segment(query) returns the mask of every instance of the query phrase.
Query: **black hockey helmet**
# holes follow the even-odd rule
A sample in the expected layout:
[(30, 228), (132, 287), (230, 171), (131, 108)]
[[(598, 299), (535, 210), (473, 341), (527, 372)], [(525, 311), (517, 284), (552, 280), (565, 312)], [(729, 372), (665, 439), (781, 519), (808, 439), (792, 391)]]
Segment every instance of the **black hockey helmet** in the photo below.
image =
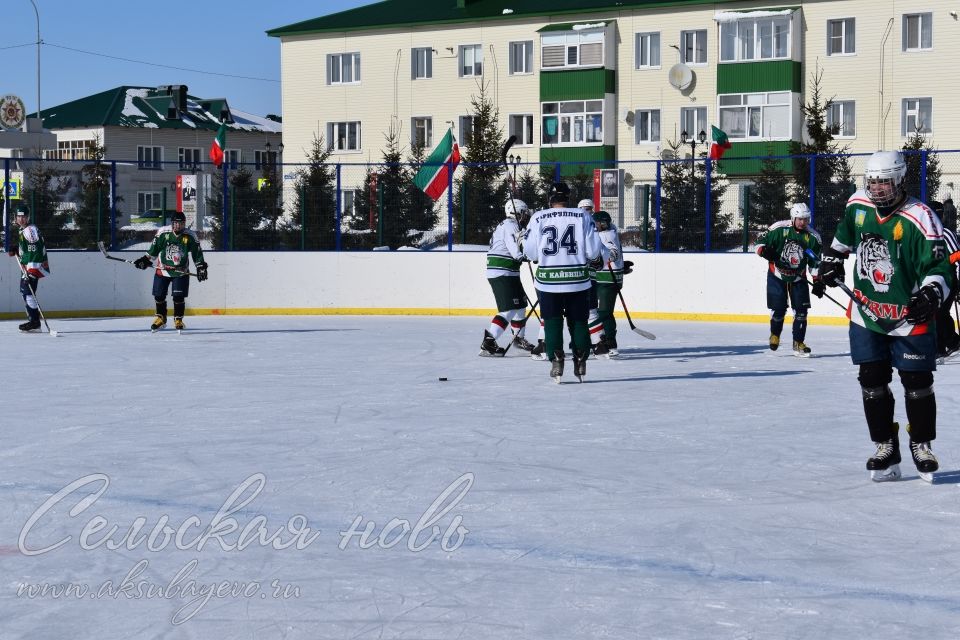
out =
[(608, 212), (601, 210), (593, 213), (592, 216), (595, 224), (598, 230), (602, 231), (610, 229), (612, 226), (612, 218)]
[(565, 203), (569, 201), (570, 193), (570, 187), (564, 182), (556, 182), (553, 186), (549, 195), (549, 204), (553, 204), (562, 202)]
[(186, 223), (186, 218), (184, 213), (178, 211), (173, 213), (171, 218), (171, 222), (177, 222)]
[(18, 216), (23, 216), (30, 217), (30, 212), (29, 207), (25, 204), (19, 204), (16, 206), (15, 215)]

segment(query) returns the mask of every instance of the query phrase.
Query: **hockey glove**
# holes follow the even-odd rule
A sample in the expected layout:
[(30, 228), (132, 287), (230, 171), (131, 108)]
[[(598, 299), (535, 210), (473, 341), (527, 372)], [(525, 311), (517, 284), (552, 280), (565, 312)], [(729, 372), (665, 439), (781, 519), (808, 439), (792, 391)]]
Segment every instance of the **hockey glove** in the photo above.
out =
[(771, 245), (765, 245), (760, 248), (759, 254), (762, 258), (770, 262), (775, 262), (778, 257), (776, 250)]
[(205, 263), (200, 263), (196, 265), (197, 269), (197, 279), (201, 282), (205, 281), (208, 277), (208, 265)]
[(588, 262), (588, 266), (593, 270), (598, 271), (603, 269), (604, 264), (602, 256), (597, 256), (596, 258)]
[(153, 261), (151, 257), (147, 255), (145, 255), (134, 261), (134, 264), (137, 268), (142, 270), (150, 267)]
[(922, 324), (932, 319), (935, 315), (940, 306), (942, 299), (939, 286), (933, 284), (929, 284), (920, 288), (911, 298), (907, 308), (906, 321), (911, 324)]
[(823, 257), (819, 268), (819, 277), (827, 287), (835, 287), (845, 279), (845, 272), (844, 263), (845, 255), (831, 248), (829, 248), (824, 251)]
[(631, 261), (624, 261), (623, 274), (626, 275), (632, 273), (632, 268), (634, 263)]
[(812, 294), (819, 298), (823, 298), (825, 291), (825, 285), (822, 279), (818, 277), (814, 279), (811, 290)]
[(610, 262), (616, 263), (620, 256), (620, 251), (614, 247), (609, 248)]

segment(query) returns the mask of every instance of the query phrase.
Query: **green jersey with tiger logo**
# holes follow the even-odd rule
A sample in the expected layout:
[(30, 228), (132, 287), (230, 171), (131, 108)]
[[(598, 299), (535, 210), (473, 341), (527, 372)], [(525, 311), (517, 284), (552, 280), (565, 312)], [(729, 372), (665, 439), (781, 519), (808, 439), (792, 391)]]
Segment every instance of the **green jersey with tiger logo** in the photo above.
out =
[[(821, 253), (822, 242), (819, 233), (808, 225), (803, 231), (797, 231), (791, 219), (774, 223), (756, 245), (758, 251), (764, 246), (769, 246), (774, 249), (778, 256), (775, 261), (770, 263), (769, 269), (773, 275), (788, 283), (805, 280), (805, 271), (809, 267), (812, 276), (817, 276), (817, 266)], [(816, 257), (816, 261), (812, 261), (806, 252), (809, 248)]]

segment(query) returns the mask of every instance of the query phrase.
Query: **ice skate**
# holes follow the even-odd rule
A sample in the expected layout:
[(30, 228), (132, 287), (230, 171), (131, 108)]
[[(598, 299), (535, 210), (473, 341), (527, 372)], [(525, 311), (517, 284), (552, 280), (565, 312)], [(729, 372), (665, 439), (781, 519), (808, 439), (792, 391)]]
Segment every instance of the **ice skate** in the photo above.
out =
[(40, 329), (41, 325), (40, 320), (28, 320), (27, 322), (20, 324), (18, 328), (22, 332), (32, 332)]
[(607, 336), (604, 336), (603, 341), (607, 346), (609, 351), (606, 356), (608, 359), (613, 358), (619, 355), (618, 346), (615, 338), (611, 338)]
[(550, 375), (553, 380), (558, 384), (560, 383), (564, 368), (564, 355), (563, 351), (558, 350), (554, 352), (554, 357), (552, 361)]
[(522, 336), (518, 336), (514, 338), (513, 343), (517, 348), (525, 351), (530, 352), (535, 348), (533, 344), (528, 341)]
[(794, 355), (798, 357), (805, 358), (809, 358), (811, 353), (811, 349), (802, 341), (793, 340), (793, 347)]
[(769, 340), (769, 346), (770, 350), (775, 351), (778, 349), (780, 342), (780, 337), (777, 335), (771, 334)]
[(545, 344), (543, 340), (538, 340), (537, 344), (531, 351), (531, 359), (537, 360), (544, 361), (548, 359), (545, 352)]
[(158, 314), (153, 322), (150, 327), (153, 332), (156, 332), (162, 329), (166, 326), (167, 320), (166, 316), (160, 315)]
[(918, 442), (910, 440), (910, 449), (912, 457), (921, 478), (928, 482), (933, 482), (933, 472), (937, 471), (939, 467), (937, 457), (933, 454), (929, 441), (923, 442)]
[(574, 351), (573, 355), (574, 371), (575, 375), (581, 383), (583, 381), (583, 377), (586, 372), (586, 361), (588, 356), (588, 352), (579, 352)]
[(485, 357), (502, 357), (505, 353), (505, 348), (501, 347), (497, 344), (496, 340), (489, 331), (485, 330), (480, 352), (479, 355)]
[(592, 351), (595, 356), (608, 356), (610, 352), (610, 349), (605, 339), (605, 337), (601, 336), (600, 341), (596, 344), (592, 346)]
[[(895, 434), (892, 439), (875, 443), (877, 448), (875, 454), (866, 462), (866, 467), (871, 473), (871, 480), (878, 482), (897, 480), (902, 476), (899, 466), (901, 460), (898, 438)], [(895, 424), (895, 429), (899, 427)]]
[(182, 317), (175, 317), (174, 323), (174, 327), (178, 332), (182, 332), (185, 328), (185, 326)]

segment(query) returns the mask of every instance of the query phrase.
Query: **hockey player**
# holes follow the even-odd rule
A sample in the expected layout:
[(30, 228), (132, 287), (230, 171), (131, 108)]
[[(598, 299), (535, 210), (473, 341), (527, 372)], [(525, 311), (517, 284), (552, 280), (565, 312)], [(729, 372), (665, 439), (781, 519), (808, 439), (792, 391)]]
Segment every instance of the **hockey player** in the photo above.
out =
[(851, 195), (831, 245), (824, 252), (819, 275), (826, 286), (836, 286), (844, 280), (844, 258), (855, 252), (853, 293), (858, 301), (848, 310), (851, 359), (858, 366), (865, 418), (876, 451), (865, 464), (875, 482), (900, 478), (898, 425), (894, 420), (895, 399), (890, 389), (893, 367), (897, 368), (904, 391), (911, 456), (922, 477), (929, 480), (939, 464), (930, 447), (936, 436), (936, 403), (933, 386), (933, 372), (936, 367), (936, 337), (931, 323), (942, 301), (949, 295), (950, 269), (940, 221), (928, 207), (905, 193), (903, 184), (907, 166), (900, 152), (883, 151), (872, 154), (865, 164), (864, 188)]
[(605, 211), (597, 211), (592, 216), (602, 242), (609, 252), (609, 262), (592, 272), (597, 305), (591, 309), (588, 324), (593, 350), (596, 355), (618, 356), (616, 320), (613, 315), (618, 293), (622, 287), (624, 268), (622, 257), (622, 249), (617, 228), (613, 225), (610, 214)]
[(578, 203), (577, 207), (584, 210), (591, 214), (595, 213), (594, 212), (594, 202), (590, 199), (583, 199)]
[(156, 267), (152, 292), (155, 299), (156, 317), (150, 327), (154, 332), (166, 327), (168, 309), (166, 299), (168, 290), (172, 283), (172, 294), (174, 306), (174, 327), (179, 331), (184, 329), (183, 317), (185, 309), (185, 300), (189, 291), (189, 259), (192, 258), (196, 266), (196, 278), (201, 282), (208, 278), (208, 266), (205, 262), (200, 244), (194, 234), (185, 228), (186, 219), (182, 212), (175, 212), (172, 217), (170, 226), (159, 229), (146, 254), (133, 263), (140, 269), (146, 269), (153, 265), (156, 258)]
[(952, 313), (957, 292), (956, 288), (958, 284), (957, 273), (957, 263), (960, 259), (960, 245), (953, 231), (944, 226), (944, 239), (951, 265), (950, 294), (945, 298), (938, 311), (936, 319), (937, 347), (938, 358), (942, 360), (950, 356), (960, 349), (960, 337), (957, 332), (955, 323)]
[[(822, 242), (818, 232), (809, 225), (811, 214), (806, 203), (797, 203), (791, 206), (789, 221), (780, 221), (773, 224), (756, 246), (757, 255), (768, 261), (766, 293), (767, 305), (771, 312), (769, 346), (770, 350), (778, 350), (789, 298), (793, 313), (792, 333), (794, 356), (809, 357), (811, 350), (804, 342), (807, 325), (807, 316), (810, 305), (810, 291), (807, 284), (806, 273), (808, 266), (816, 284), (817, 276), (816, 262), (812, 262), (807, 251), (811, 250), (819, 262)], [(821, 286), (813, 290), (822, 297), (823, 291)]]
[(558, 384), (563, 373), (565, 356), (563, 349), (563, 324), (566, 316), (572, 328), (573, 358), (575, 374), (581, 381), (585, 371), (590, 342), (587, 325), (591, 282), (588, 271), (588, 263), (598, 269), (609, 256), (589, 214), (578, 208), (568, 208), (569, 189), (564, 183), (556, 184), (549, 198), (550, 208), (533, 213), (523, 238), (523, 249), (526, 256), (538, 265), (535, 278), (546, 335), (546, 350), (552, 363), (550, 375)]
[(28, 332), (39, 330), (41, 326), (39, 306), (35, 296), (40, 278), (50, 275), (50, 270), (43, 237), (37, 227), (29, 221), (29, 210), (26, 205), (22, 204), (17, 207), (15, 215), (15, 222), (20, 227), (16, 244), (11, 243), (9, 253), (11, 257), (18, 257), (21, 267), (20, 291), (24, 300), (28, 321), (19, 325), (19, 331)]
[(499, 224), (492, 235), (488, 252), (486, 275), (494, 294), (498, 311), (485, 331), (479, 356), (504, 356), (505, 349), (497, 344), (497, 340), (505, 331), (508, 325), (512, 328), (513, 342), (517, 347), (529, 352), (534, 348), (524, 337), (525, 310), (527, 299), (521, 283), (520, 271), (523, 255), (519, 243), (520, 236), (529, 219), (529, 208), (523, 201), (511, 198), (505, 205), (506, 218)]

